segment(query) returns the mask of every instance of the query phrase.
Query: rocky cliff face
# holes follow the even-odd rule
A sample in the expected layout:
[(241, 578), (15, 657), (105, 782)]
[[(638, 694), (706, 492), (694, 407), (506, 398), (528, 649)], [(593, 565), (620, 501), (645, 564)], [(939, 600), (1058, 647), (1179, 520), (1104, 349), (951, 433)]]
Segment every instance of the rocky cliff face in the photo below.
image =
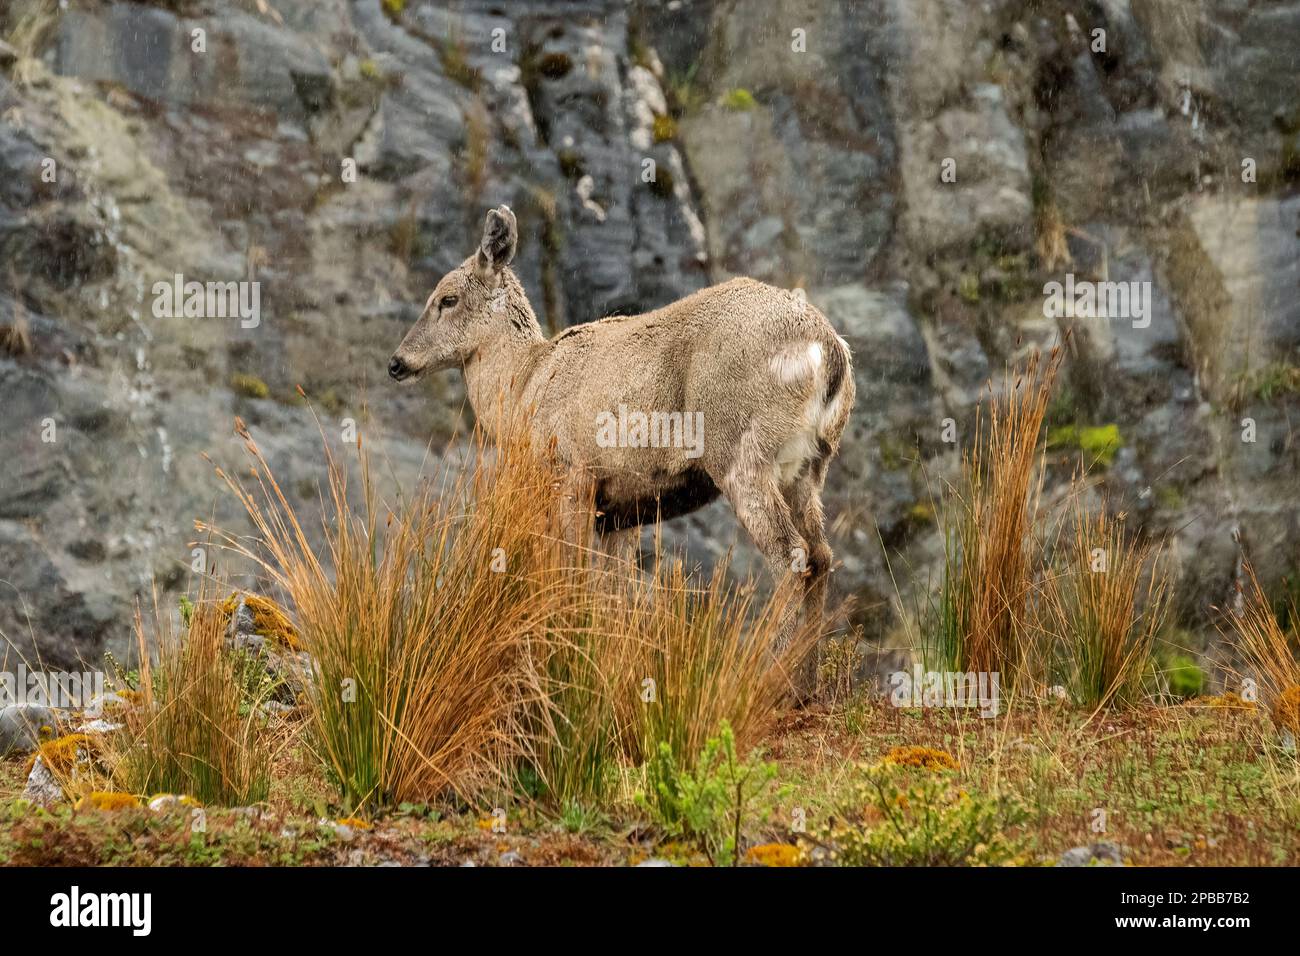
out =
[[(552, 330), (612, 313), (646, 310), (734, 274), (805, 289), (848, 339), (856, 355), (859, 404), (827, 494), (842, 591), (871, 636), (891, 629), (895, 592), (884, 554), (905, 591), (928, 580), (940, 549), (929, 490), (954, 467), (983, 385), (1027, 348), (1076, 329), (1056, 424), (1117, 427), (1122, 445), (1104, 474), (1111, 495), (1152, 534), (1169, 535), (1184, 627), (1208, 632), (1208, 605), (1229, 601), (1243, 552), (1252, 555), (1271, 587), (1297, 566), (1296, 451), (1291, 422), (1300, 390), (1300, 69), (1300, 3), (1281, 0), (1095, 0), (1091, 3), (930, 0), (427, 2), (420, 0), (174, 0), (156, 3), (12, 0), (0, 19), (0, 475), (0, 629), (21, 653), (64, 664), (124, 645), (134, 597), (183, 584), (194, 559), (195, 517), (237, 520), (201, 452), (226, 465), (239, 461), (232, 416), (246, 419), (299, 504), (314, 501), (325, 441), (338, 447), (349, 419), (388, 457), (388, 481), (409, 484), (468, 422), (455, 375), (399, 391), (384, 379), (385, 362), (439, 275), (471, 251), (485, 207), (505, 201), (518, 213), (523, 240), (517, 266), (542, 322)], [(1044, 318), (1044, 283), (1066, 276), (1150, 284), (1149, 322)], [(178, 274), (191, 281), (260, 281), (262, 321), (156, 317), (153, 286)], [(707, 562), (739, 540), (730, 512), (718, 505), (672, 524), (670, 538)], [(1062, 448), (1048, 486), (1068, 476), (1074, 455)], [(960, 440), (942, 440), (950, 417)]]

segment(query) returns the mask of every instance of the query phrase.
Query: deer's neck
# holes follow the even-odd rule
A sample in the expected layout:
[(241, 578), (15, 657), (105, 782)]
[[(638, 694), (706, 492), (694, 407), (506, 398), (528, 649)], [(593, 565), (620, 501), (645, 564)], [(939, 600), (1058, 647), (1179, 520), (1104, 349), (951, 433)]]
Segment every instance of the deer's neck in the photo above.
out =
[(478, 420), (491, 434), (495, 433), (501, 414), (509, 415), (521, 408), (521, 400), (538, 362), (549, 345), (538, 330), (526, 327), (522, 329), (513, 327), (479, 347), (464, 365), (464, 374), (469, 401)]

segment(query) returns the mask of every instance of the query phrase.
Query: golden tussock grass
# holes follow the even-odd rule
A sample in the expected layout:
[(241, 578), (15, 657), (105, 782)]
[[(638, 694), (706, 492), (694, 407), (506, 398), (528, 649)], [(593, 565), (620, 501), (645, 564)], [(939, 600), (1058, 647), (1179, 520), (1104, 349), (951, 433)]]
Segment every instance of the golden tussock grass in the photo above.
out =
[(1059, 550), (1057, 567), (1048, 571), (1041, 591), (1041, 616), (1064, 666), (1067, 685), (1075, 702), (1095, 707), (1135, 704), (1141, 697), (1144, 681), (1150, 676), (1153, 648), (1168, 618), (1169, 591), (1166, 577), (1158, 564), (1159, 550), (1156, 544), (1138, 542), (1125, 533), (1124, 514), (1110, 515), (1104, 501), (1093, 513), (1086, 510), (1077, 485), (1073, 492), (1070, 531)]
[[(1276, 720), (1279, 713), (1279, 705), (1293, 688), (1300, 686), (1300, 663), (1296, 656), (1296, 636), (1283, 628), (1257, 577), (1254, 568), (1248, 561), (1243, 568), (1245, 583), (1240, 589), (1236, 605), (1222, 614), (1220, 627), (1241, 656), (1245, 666), (1236, 674), (1240, 681), (1253, 680), (1261, 693), (1261, 703), (1273, 710)], [(1286, 725), (1286, 713), (1282, 713), (1282, 725)], [(1296, 620), (1293, 608), (1291, 619)]]
[(391, 503), (379, 499), (368, 454), (358, 441), (355, 468), (360, 486), (354, 507), (349, 466), (327, 451), (328, 485), (319, 532), (309, 536), (246, 427), (239, 425), (251, 466), (251, 484), (218, 470), (253, 521), (254, 539), (214, 530), (215, 539), (259, 564), (273, 588), (286, 597), (298, 639), (313, 661), (306, 706), (310, 745), (324, 763), (350, 812), (453, 795), (473, 804), (505, 795), (540, 796), (556, 802), (600, 799), (616, 784), (621, 770), (667, 739), (677, 753), (693, 756), (725, 717), (746, 740), (756, 741), (788, 687), (789, 661), (812, 645), (802, 636), (778, 654), (771, 650), (789, 599), (785, 589), (761, 602), (750, 585), (729, 585), (724, 565), (703, 585), (663, 555), (649, 574), (560, 533), (589, 504), (563, 500), (556, 468), (513, 427), (489, 450), (480, 434), (474, 439), (466, 469)]
[(974, 439), (964, 456), (959, 484), (943, 497), (941, 524), (946, 543), (945, 574), (932, 634), (927, 637), (933, 662), (957, 671), (1000, 672), (1008, 684), (1018, 681), (1033, 665), (1028, 651), (1034, 637), (1026, 626), (1028, 604), (1034, 591), (1033, 534), (1041, 487), (1040, 438), (1062, 352), (1054, 348), (1046, 358), (1034, 351), (1020, 372), (1006, 371), (1002, 390), (977, 411)]
[(269, 788), (272, 756), (264, 738), (265, 721), (259, 665), (225, 646), (227, 616), (202, 587), (187, 623), (176, 624), (171, 615), (160, 611), (154, 597), (152, 653), (142, 614), (137, 610), (136, 631), (140, 662), (138, 703), (121, 711), (122, 730), (109, 737), (115, 776), (132, 793), (169, 793), (189, 795), (207, 804), (244, 805), (264, 800)]

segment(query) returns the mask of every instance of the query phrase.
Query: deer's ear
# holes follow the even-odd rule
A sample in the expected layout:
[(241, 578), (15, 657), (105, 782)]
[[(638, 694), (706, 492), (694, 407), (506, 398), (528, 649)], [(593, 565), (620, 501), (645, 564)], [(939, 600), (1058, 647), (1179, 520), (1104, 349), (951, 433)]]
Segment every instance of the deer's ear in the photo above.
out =
[(479, 272), (485, 275), (499, 272), (508, 265), (515, 255), (518, 237), (516, 217), (507, 205), (502, 205), (487, 212), (484, 230), (477, 257), (477, 265)]

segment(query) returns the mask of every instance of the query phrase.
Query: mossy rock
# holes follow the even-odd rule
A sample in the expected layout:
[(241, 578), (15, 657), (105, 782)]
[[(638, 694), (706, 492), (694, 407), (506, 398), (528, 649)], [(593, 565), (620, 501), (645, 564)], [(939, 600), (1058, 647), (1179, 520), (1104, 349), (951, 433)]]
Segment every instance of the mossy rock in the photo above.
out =
[(235, 591), (221, 604), (220, 609), (227, 619), (237, 611), (241, 600), (253, 618), (254, 633), (274, 641), (295, 651), (303, 649), (302, 641), (286, 613), (273, 600), (254, 594), (241, 594)]
[(562, 174), (571, 181), (579, 180), (585, 173), (585, 164), (581, 156), (575, 149), (562, 149), (557, 154), (557, 160)]
[(749, 848), (745, 855), (746, 862), (755, 865), (767, 867), (795, 867), (803, 865), (803, 852), (798, 846), (779, 843), (770, 843), (753, 846)]
[(737, 112), (746, 112), (755, 109), (758, 104), (751, 92), (743, 88), (736, 88), (727, 92), (723, 97), (721, 102), (726, 109)]
[(929, 501), (920, 500), (913, 503), (907, 511), (907, 519), (912, 523), (917, 526), (934, 524), (936, 517), (934, 507)]
[(34, 768), (37, 757), (41, 759), (43, 764), (54, 773), (65, 775), (70, 773), (77, 760), (78, 751), (92, 752), (93, 742), (87, 734), (79, 733), (72, 733), (42, 743), (29, 759), (26, 765), (26, 773), (29, 777)]
[(1097, 426), (1071, 425), (1059, 426), (1048, 431), (1047, 448), (1066, 448), (1077, 449), (1084, 453), (1089, 464), (1096, 463), (1108, 468), (1113, 462), (1115, 455), (1124, 444), (1117, 423)]
[(980, 299), (980, 284), (978, 276), (970, 273), (962, 273), (958, 282), (958, 294), (961, 299), (969, 304), (977, 304)]
[(1185, 506), (1186, 502), (1181, 489), (1176, 485), (1169, 485), (1163, 485), (1156, 489), (1155, 496), (1157, 502), (1162, 509), (1169, 511), (1179, 511)]
[(270, 389), (265, 381), (252, 375), (241, 373), (236, 373), (229, 379), (229, 387), (236, 393), (245, 397), (255, 399), (267, 399), (270, 395)]

